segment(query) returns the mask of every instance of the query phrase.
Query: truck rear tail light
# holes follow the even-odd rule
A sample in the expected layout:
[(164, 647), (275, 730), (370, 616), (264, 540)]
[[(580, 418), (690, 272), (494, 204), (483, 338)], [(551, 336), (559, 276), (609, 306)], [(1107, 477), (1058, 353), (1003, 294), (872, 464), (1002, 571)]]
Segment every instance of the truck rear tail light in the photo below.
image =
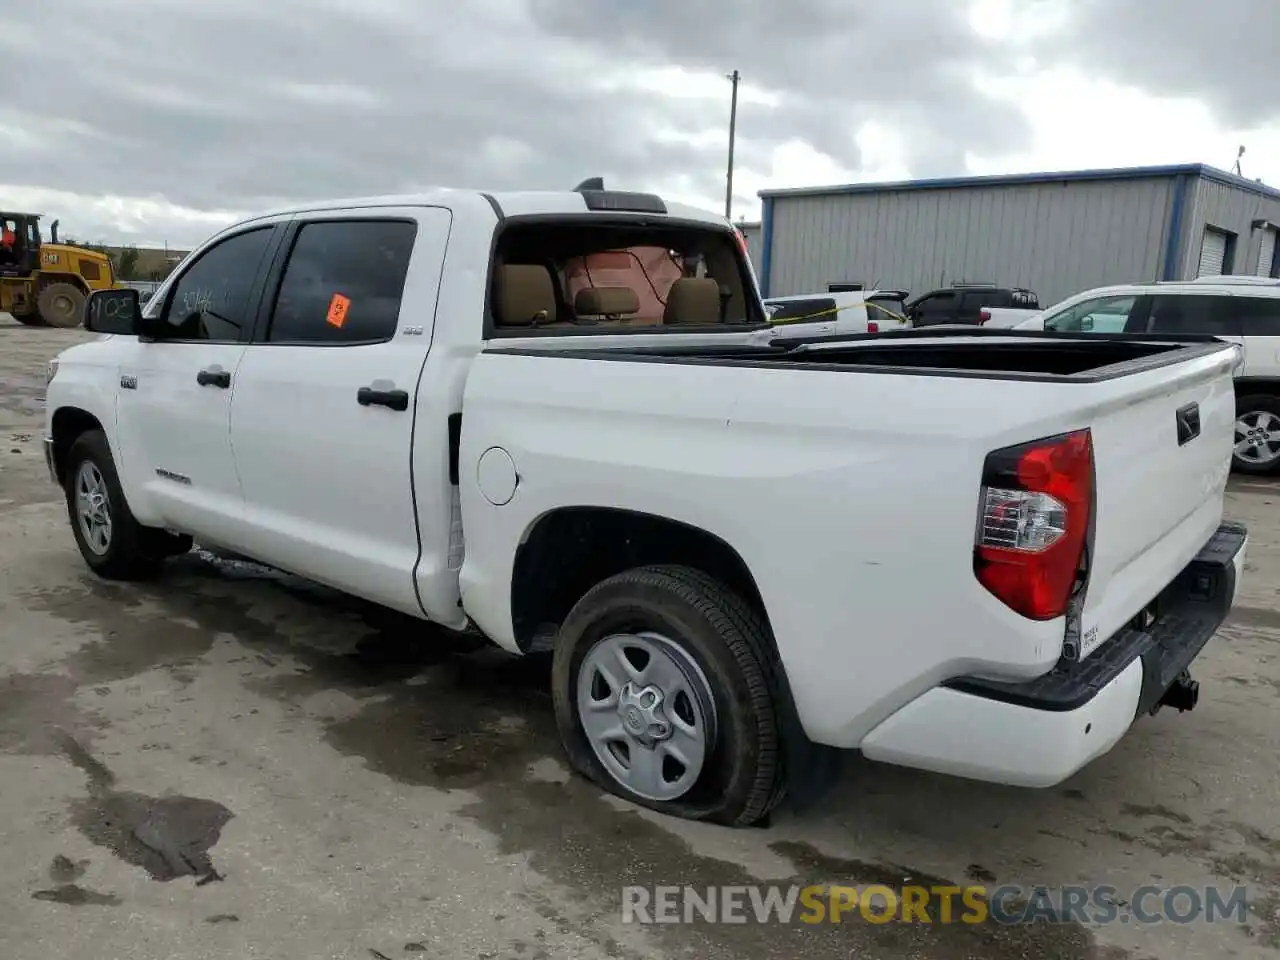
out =
[(867, 320), (867, 333), (879, 333), (879, 326), (877, 321), (873, 320)]
[(991, 312), (987, 309), (980, 309), (978, 317), (978, 321), (979, 325), (985, 324), (987, 322), (991, 319)]
[(1010, 608), (1033, 620), (1048, 620), (1064, 615), (1082, 566), (1094, 496), (1094, 470), (1091, 433), (1086, 429), (989, 453), (984, 464), (974, 556), (974, 573), (985, 588)]

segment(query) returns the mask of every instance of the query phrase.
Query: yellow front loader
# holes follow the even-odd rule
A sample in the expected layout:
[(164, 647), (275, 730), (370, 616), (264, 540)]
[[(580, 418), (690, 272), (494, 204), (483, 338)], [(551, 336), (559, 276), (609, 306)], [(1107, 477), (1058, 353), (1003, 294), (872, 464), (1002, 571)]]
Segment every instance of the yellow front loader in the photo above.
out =
[(39, 227), (39, 214), (11, 213), (0, 211), (0, 312), (7, 312), (21, 323), (32, 326), (75, 327), (81, 324), (84, 302), (91, 291), (121, 287), (114, 279), (110, 257), (97, 251), (59, 243), (57, 235), (58, 220), (51, 225), (51, 243), (42, 243)]

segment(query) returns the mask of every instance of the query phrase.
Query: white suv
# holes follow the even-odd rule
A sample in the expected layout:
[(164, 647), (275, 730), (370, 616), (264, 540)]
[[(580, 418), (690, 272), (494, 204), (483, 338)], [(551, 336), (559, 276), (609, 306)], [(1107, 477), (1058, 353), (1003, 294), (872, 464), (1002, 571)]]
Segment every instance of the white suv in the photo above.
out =
[(1014, 326), (1016, 330), (1039, 329), (1109, 333), (1209, 334), (1244, 346), (1243, 366), (1236, 375), (1237, 415), (1233, 466), (1242, 473), (1269, 474), (1280, 469), (1280, 279), (1242, 276), (1210, 276), (1194, 280), (1113, 286), (1086, 291)]

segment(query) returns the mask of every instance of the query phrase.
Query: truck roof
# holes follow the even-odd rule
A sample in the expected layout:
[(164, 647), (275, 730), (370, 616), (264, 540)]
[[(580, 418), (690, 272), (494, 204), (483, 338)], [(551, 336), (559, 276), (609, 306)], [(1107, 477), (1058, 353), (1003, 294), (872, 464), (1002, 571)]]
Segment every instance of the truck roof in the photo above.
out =
[[(668, 202), (653, 194), (610, 191), (526, 191), (490, 192), (468, 189), (435, 188), (411, 194), (342, 198), (304, 203), (262, 212), (240, 222), (279, 216), (359, 207), (398, 206), (443, 206), (455, 209), (467, 207), (497, 209), (505, 216), (632, 213), (695, 221), (719, 228), (727, 228), (731, 224), (727, 218), (701, 208), (677, 202)], [(594, 209), (587, 204), (592, 195), (620, 199), (609, 209)], [(632, 204), (660, 204), (665, 212), (655, 209), (628, 209), (628, 201)]]

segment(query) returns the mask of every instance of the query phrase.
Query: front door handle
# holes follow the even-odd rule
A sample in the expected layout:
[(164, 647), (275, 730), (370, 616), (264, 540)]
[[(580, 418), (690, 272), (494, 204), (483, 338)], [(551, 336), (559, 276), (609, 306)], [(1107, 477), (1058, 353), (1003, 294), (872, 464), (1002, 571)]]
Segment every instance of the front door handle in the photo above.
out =
[(230, 388), (231, 382), (231, 373), (216, 367), (198, 371), (197, 382), (200, 386), (212, 386), (224, 389)]
[(408, 392), (398, 389), (379, 389), (372, 387), (360, 387), (357, 392), (357, 401), (361, 406), (381, 405), (397, 411), (405, 411), (408, 407)]

